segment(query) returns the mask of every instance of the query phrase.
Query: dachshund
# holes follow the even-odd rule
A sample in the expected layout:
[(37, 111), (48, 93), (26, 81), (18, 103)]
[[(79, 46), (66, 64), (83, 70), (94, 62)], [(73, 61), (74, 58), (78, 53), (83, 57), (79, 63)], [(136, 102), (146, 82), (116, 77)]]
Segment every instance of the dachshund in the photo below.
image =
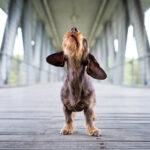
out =
[(67, 32), (64, 36), (62, 43), (62, 51), (47, 56), (46, 61), (50, 64), (59, 67), (63, 67), (67, 64), (67, 72), (65, 80), (63, 86), (61, 90), (61, 100), (63, 104), (63, 108), (65, 119), (65, 124), (63, 128), (61, 129), (60, 133), (64, 135), (68, 135), (73, 133), (74, 129), (73, 128), (73, 123), (75, 112), (81, 111), (85, 111), (84, 112), (86, 123), (86, 129), (88, 134), (92, 136), (99, 136), (100, 134), (100, 130), (94, 125), (93, 121), (95, 118), (94, 108), (96, 101), (95, 95), (95, 91), (90, 80), (90, 76), (96, 79), (97, 79), (101, 80), (106, 79), (107, 76), (105, 72), (100, 66), (95, 58), (89, 51), (88, 44), (86, 38), (84, 38), (80, 31), (75, 27), (72, 27), (70, 31)]

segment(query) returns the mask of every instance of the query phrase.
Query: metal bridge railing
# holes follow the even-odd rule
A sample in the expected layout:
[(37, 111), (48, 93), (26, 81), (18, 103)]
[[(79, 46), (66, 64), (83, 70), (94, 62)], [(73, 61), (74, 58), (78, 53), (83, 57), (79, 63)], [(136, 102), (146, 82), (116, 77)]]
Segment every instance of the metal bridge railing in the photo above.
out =
[(119, 75), (116, 73), (120, 73), (116, 71), (120, 69), (123, 69), (123, 73), (122, 82), (121, 84), (134, 86), (141, 85), (146, 85), (150, 84), (150, 69), (148, 64), (150, 63), (150, 54), (143, 56), (136, 59), (134, 59), (126, 60), (124, 63), (116, 65), (108, 69), (108, 75), (109, 79), (108, 80), (112, 83), (113, 83), (115, 79), (114, 75), (116, 76), (116, 80)]
[[(0, 60), (4, 59), (3, 63), (1, 60), (0, 67), (0, 86), (7, 85), (25, 85), (39, 83), (46, 83), (49, 81), (55, 81), (62, 80), (64, 76), (64, 71), (51, 66), (47, 66), (50, 67), (45, 69), (41, 67), (39, 67), (24, 61), (19, 57), (15, 56), (11, 56), (7, 54), (0, 52)], [(150, 59), (150, 53), (149, 55), (143, 56), (136, 59), (134, 59), (128, 60), (121, 64), (119, 64), (108, 69), (108, 81), (112, 83), (113, 85), (114, 81), (114, 76), (118, 81), (118, 74), (117, 70), (119, 69), (123, 69), (123, 80), (121, 84), (136, 86), (139, 85), (145, 85), (149, 84), (150, 80), (148, 76), (150, 77), (150, 69), (148, 65), (147, 64), (149, 63)], [(7, 76), (5, 76), (6, 74), (5, 73), (7, 72)], [(4, 81), (5, 77), (6, 79), (4, 83)], [(143, 80), (145, 81), (143, 83), (142, 79)], [(46, 61), (45, 64), (46, 66)]]
[[(7, 54), (0, 52), (0, 60), (4, 60), (2, 61), (0, 61), (0, 86), (7, 85), (23, 85), (32, 84), (40, 82), (46, 82), (51, 80), (52, 73), (50, 73), (50, 68), (47, 69), (47, 70), (29, 63), (24, 61), (19, 57), (15, 56), (11, 56)], [(52, 75), (55, 76), (57, 75)]]

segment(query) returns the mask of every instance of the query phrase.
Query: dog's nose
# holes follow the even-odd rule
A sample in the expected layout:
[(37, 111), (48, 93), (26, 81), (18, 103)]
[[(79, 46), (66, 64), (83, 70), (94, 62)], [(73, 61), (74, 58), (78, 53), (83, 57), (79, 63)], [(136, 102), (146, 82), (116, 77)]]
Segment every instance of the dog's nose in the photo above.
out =
[(73, 33), (79, 32), (78, 31), (76, 27), (72, 27), (71, 30), (72, 34)]

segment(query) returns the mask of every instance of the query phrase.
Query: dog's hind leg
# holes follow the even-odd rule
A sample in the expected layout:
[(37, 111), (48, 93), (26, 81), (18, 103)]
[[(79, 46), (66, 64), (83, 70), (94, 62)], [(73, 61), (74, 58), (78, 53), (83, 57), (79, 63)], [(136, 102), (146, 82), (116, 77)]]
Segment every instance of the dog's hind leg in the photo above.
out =
[(65, 124), (63, 128), (61, 129), (60, 133), (64, 135), (68, 135), (73, 133), (73, 124), (72, 111), (68, 110), (65, 106), (63, 109), (64, 110), (65, 120)]
[(100, 130), (96, 127), (94, 126), (93, 121), (93, 116), (94, 112), (92, 108), (86, 108), (84, 111), (86, 122), (86, 128), (89, 135), (94, 136), (99, 136), (100, 134)]

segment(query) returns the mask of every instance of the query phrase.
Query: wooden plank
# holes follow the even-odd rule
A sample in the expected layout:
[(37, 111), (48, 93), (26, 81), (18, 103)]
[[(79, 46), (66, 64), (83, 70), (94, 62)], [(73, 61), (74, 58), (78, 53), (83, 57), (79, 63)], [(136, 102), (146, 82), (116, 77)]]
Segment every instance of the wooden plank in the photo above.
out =
[(87, 135), (85, 129), (76, 129), (73, 135), (65, 136), (60, 135), (59, 133), (60, 129), (50, 129), (44, 130), (46, 131), (42, 133), (38, 132), (31, 132), (25, 131), (21, 132), (5, 132), (0, 134), (0, 142), (9, 141), (15, 142), (16, 141), (56, 141), (71, 141), (69, 142), (76, 141), (94, 141), (98, 139), (100, 140), (107, 141), (122, 141), (126, 142), (128, 141), (132, 142), (137, 141), (142, 142), (149, 142), (150, 140), (150, 132), (148, 128), (144, 130), (142, 129), (102, 129), (102, 135), (99, 137), (92, 137)]
[(103, 141), (99, 143), (97, 142), (75, 142), (77, 141), (71, 142), (62, 142), (58, 141), (54, 142), (46, 141), (48, 142), (0, 142), (0, 148), (6, 149), (12, 148), (16, 149), (16, 148), (20, 149), (24, 148), (25, 149), (48, 149), (48, 148), (53, 150), (54, 149), (68, 149), (66, 150), (73, 149), (73, 150), (76, 149), (88, 150), (109, 149), (129, 149), (127, 148), (136, 149), (148, 149), (150, 146), (150, 142), (120, 142), (122, 141), (114, 142), (106, 142), (104, 143)]
[[(50, 119), (50, 117), (55, 118), (64, 118), (64, 116), (62, 112), (59, 112), (53, 113), (50, 111), (0, 111), (0, 119), (16, 119), (14, 118), (19, 119), (34, 119), (32, 118), (37, 119)], [(144, 119), (149, 119), (150, 117), (150, 113), (104, 113), (96, 112), (97, 116), (97, 120), (101, 119), (99, 118), (106, 119), (112, 118), (115, 119), (128, 118), (131, 119), (129, 118), (137, 119), (135, 118)], [(77, 116), (76, 119), (82, 119), (84, 115), (83, 116), (83, 112), (78, 112), (76, 116)]]
[[(31, 148), (35, 149), (36, 148), (42, 148), (40, 149), (46, 148), (55, 149), (59, 149), (63, 147), (64, 149), (68, 149), (72, 148), (73, 149), (77, 148), (79, 149), (81, 148), (86, 150), (86, 149), (90, 150), (91, 149), (95, 149), (95, 150), (100, 148), (100, 146), (98, 142), (74, 142), (76, 141), (72, 142), (64, 142), (66, 141), (60, 142), (61, 141), (54, 142), (56, 141), (52, 142), (49, 141), (45, 142), (0, 142), (0, 148), (26, 148), (26, 149)], [(69, 146), (72, 145), (71, 147)]]
[[(59, 130), (56, 133), (61, 129), (64, 123), (64, 121), (63, 120), (59, 120), (55, 119), (51, 121), (43, 120), (26, 120), (22, 119), (24, 120), (0, 120), (1, 127), (0, 128), (0, 134), (37, 134), (42, 134), (46, 132), (44, 131), (52, 130), (54, 129)], [(135, 123), (125, 122), (121, 122), (121, 123), (117, 121), (118, 122), (113, 121), (109, 121), (105, 122), (103, 121), (101, 122), (96, 122), (97, 127), (101, 128), (102, 129), (137, 129), (137, 131), (142, 130), (140, 129), (144, 128), (143, 131), (147, 130), (149, 129), (150, 125), (150, 123), (138, 123), (138, 121), (134, 122)], [(79, 121), (75, 121), (74, 125), (76, 130), (82, 129), (83, 131), (84, 127), (84, 121), (78, 120)], [(146, 131), (148, 132), (150, 131)]]

